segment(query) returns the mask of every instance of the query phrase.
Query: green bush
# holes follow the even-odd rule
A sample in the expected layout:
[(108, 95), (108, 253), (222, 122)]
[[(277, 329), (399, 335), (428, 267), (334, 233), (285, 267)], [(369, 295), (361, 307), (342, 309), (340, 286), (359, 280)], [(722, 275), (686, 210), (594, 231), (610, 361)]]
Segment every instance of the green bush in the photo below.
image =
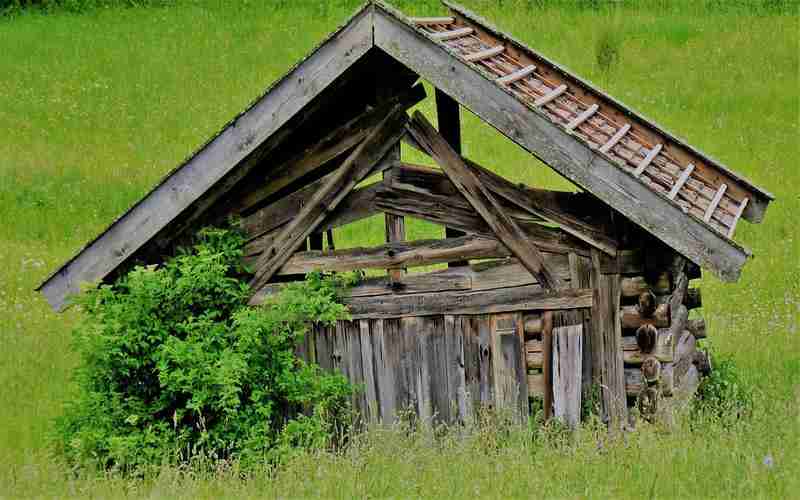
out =
[(146, 465), (186, 462), (201, 457), (255, 464), (290, 446), (324, 446), (346, 417), (351, 388), (342, 375), (322, 373), (317, 365), (307, 364), (295, 356), (295, 349), (312, 321), (331, 324), (348, 316), (345, 307), (335, 301), (336, 289), (343, 281), (311, 273), (305, 282), (290, 284), (261, 307), (248, 307), (247, 271), (240, 264), (244, 240), (237, 232), (209, 228), (200, 232), (197, 244), (159, 266), (136, 267), (114, 284), (102, 286), (76, 299), (86, 318), (75, 330), (74, 345), (80, 360), (76, 375), (76, 391), (56, 425), (56, 447), (70, 463), (131, 471)]
[(725, 423), (732, 423), (740, 419), (751, 415), (753, 407), (753, 388), (742, 376), (735, 362), (732, 358), (713, 355), (713, 368), (709, 375), (703, 378), (698, 388), (697, 396), (694, 400), (692, 409), (695, 415), (705, 420), (721, 421)]

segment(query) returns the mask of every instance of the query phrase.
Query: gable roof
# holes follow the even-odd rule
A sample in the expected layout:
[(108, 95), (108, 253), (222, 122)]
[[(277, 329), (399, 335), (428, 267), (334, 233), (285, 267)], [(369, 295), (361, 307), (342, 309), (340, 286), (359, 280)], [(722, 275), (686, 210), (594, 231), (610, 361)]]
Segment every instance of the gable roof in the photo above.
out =
[[(291, 133), (290, 120), (296, 120), (314, 100), (375, 46), (434, 85), (575, 184), (588, 191), (691, 260), (729, 281), (737, 279), (749, 252), (731, 239), (738, 217), (758, 223), (773, 197), (706, 155), (680, 141), (653, 123), (459, 6), (445, 2), (453, 14), (448, 18), (413, 20), (377, 0), (364, 5), (344, 24), (143, 198), (38, 287), (55, 309), (63, 308), (67, 294), (77, 292), (80, 282), (97, 282), (108, 277), (187, 210), (202, 211), (246, 176), (263, 156)], [(603, 148), (611, 139), (618, 141), (618, 146)]]

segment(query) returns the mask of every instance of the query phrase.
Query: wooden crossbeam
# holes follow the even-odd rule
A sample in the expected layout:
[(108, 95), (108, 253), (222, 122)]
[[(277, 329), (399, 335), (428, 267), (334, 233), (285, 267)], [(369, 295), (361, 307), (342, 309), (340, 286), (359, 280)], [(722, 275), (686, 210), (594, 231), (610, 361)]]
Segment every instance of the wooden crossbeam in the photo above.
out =
[(503, 45), (498, 45), (478, 52), (466, 54), (465, 53), (464, 58), (469, 62), (478, 62), (482, 60), (490, 58), (500, 54), (505, 50)]
[(660, 152), (662, 148), (662, 144), (658, 144), (650, 150), (642, 161), (641, 160), (633, 174), (637, 178), (643, 173), (646, 168), (652, 161)]
[(503, 85), (509, 85), (522, 79), (534, 73), (536, 69), (536, 65), (528, 65), (514, 72), (496, 79), (496, 83)]
[(539, 281), (546, 289), (554, 290), (561, 287), (560, 280), (548, 269), (540, 252), (526, 240), (525, 235), (519, 227), (508, 215), (492, 194), (485, 188), (476, 175), (438, 133), (422, 114), (418, 110), (410, 123), (409, 130), (416, 140), (430, 151), (432, 156), (456, 187), (480, 215), (502, 243), (506, 245), (520, 261)]
[(599, 107), (597, 104), (593, 104), (586, 110), (580, 114), (567, 124), (566, 128), (570, 131), (574, 130), (576, 128), (594, 115), (598, 111)]
[(283, 230), (280, 235), (263, 253), (257, 262), (255, 275), (250, 284), (253, 289), (258, 289), (268, 282), (299, 247), (308, 235), (312, 233), (325, 218), (370, 171), (376, 162), (386, 154), (402, 137), (407, 119), (405, 112), (405, 104), (401, 103), (396, 105), (378, 125), (373, 128), (366, 138), (348, 157), (335, 176), (322, 186), (302, 210)]
[(708, 206), (704, 215), (703, 221), (709, 222), (713, 214), (720, 202), (727, 189), (727, 184), (722, 183), (720, 186), (711, 202)]
[(553, 89), (545, 95), (540, 97), (534, 101), (534, 105), (538, 107), (542, 106), (550, 102), (566, 92), (567, 88), (566, 84), (563, 84)]
[(675, 199), (680, 190), (689, 178), (694, 169), (694, 164), (690, 163), (682, 172), (679, 177), (676, 181), (668, 195), (668, 198)]
[(410, 19), (414, 23), (420, 26), (426, 26), (440, 24), (451, 24), (455, 22), (455, 19), (452, 17), (414, 17)]
[[(606, 234), (601, 228), (566, 212), (563, 206), (558, 203), (550, 196), (541, 196), (537, 194), (550, 193), (522, 188), (502, 177), (495, 174), (490, 170), (466, 158), (461, 158), (476, 173), (481, 182), (491, 190), (494, 194), (536, 217), (559, 225), (566, 232), (611, 256), (617, 255), (617, 242)], [(424, 174), (421, 170), (414, 188), (429, 192), (442, 184), (441, 180), (434, 186), (427, 187), (418, 184), (426, 182), (430, 183), (437, 173), (430, 171)], [(401, 166), (400, 171), (407, 171), (409, 167)], [(423, 148), (422, 153), (431, 154)], [(437, 194), (447, 194), (441, 192)]]
[(301, 153), (282, 164), (269, 169), (269, 179), (260, 186), (253, 189), (238, 197), (229, 208), (230, 213), (239, 213), (264, 201), (268, 198), (298, 179), (312, 172), (350, 150), (362, 141), (372, 126), (385, 117), (389, 110), (397, 104), (402, 102), (407, 109), (425, 98), (425, 92), (421, 85), (417, 85), (411, 89), (384, 101), (375, 107), (365, 111), (327, 134), (319, 140), (305, 148)]
[(459, 29), (432, 33), (428, 34), (434, 39), (440, 41), (445, 41), (458, 38), (464, 37), (470, 35), (475, 31), (471, 28), (461, 28)]
[(600, 152), (606, 153), (609, 151), (627, 134), (631, 127), (630, 124), (625, 124), (604, 144), (599, 148)]

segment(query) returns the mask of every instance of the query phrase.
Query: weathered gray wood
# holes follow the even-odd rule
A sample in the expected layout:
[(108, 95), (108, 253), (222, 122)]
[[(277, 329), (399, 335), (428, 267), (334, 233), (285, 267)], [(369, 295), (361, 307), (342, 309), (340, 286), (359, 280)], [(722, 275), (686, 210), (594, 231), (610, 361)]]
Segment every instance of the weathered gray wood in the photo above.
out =
[[(460, 199), (453, 197), (412, 193), (392, 188), (383, 188), (375, 196), (375, 206), (384, 212), (413, 217), (465, 231), (494, 237), (494, 233), (479, 215)], [(589, 255), (585, 244), (560, 229), (545, 226), (524, 220), (520, 214), (516, 214), (512, 211), (512, 217), (521, 229), (525, 237), (542, 251), (563, 252), (573, 251), (580, 254)]]
[(303, 252), (292, 255), (279, 270), (277, 274), (290, 274), (307, 273), (314, 270), (333, 271), (346, 271), (358, 269), (371, 269), (427, 266), (432, 264), (457, 261), (467, 258), (500, 258), (509, 256), (508, 250), (497, 239), (474, 235), (438, 240), (419, 240), (411, 242), (392, 243), (370, 248), (356, 248), (344, 250)]
[(446, 173), (448, 177), (481, 216), (497, 237), (539, 281), (544, 287), (553, 290), (560, 288), (560, 281), (547, 267), (538, 249), (529, 243), (519, 226), (508, 216), (492, 194), (485, 188), (475, 174), (461, 159), (460, 155), (451, 148), (418, 110), (409, 124), (409, 130), (418, 142), (428, 149), (433, 157)]
[(460, 28), (455, 30), (436, 32), (428, 35), (435, 40), (441, 41), (445, 41), (466, 36), (471, 34), (474, 30), (471, 28)]
[(523, 67), (518, 70), (501, 77), (499, 77), (495, 80), (497, 84), (504, 85), (509, 85), (513, 83), (523, 79), (531, 75), (536, 69), (536, 65), (530, 65)]
[(534, 102), (534, 106), (539, 107), (543, 106), (548, 103), (554, 100), (561, 95), (567, 91), (567, 86), (562, 84), (552, 89), (544, 95), (538, 98)]
[(652, 161), (660, 152), (663, 146), (662, 144), (656, 144), (653, 148), (649, 150), (647, 154), (638, 164), (636, 169), (633, 173), (634, 177), (639, 177), (643, 173), (646, 168)]
[(312, 101), (315, 97), (358, 60), (373, 46), (373, 7), (367, 4), (345, 25), (331, 35), (302, 62), (270, 87), (264, 95), (165, 179), (152, 191), (38, 287), (54, 309), (61, 310), (64, 306), (67, 295), (79, 291), (80, 284), (85, 282), (94, 283), (100, 281), (154, 236), (174, 218), (244, 160), (249, 154)]
[(705, 222), (709, 222), (713, 214), (720, 202), (727, 189), (727, 185), (722, 183), (716, 192), (712, 200), (706, 209), (703, 218)]
[(553, 412), (553, 378), (552, 374), (553, 362), (553, 312), (548, 311), (543, 314), (542, 349), (543, 355), (542, 370), (543, 392), (543, 411), (545, 420), (549, 420), (552, 416)]
[(474, 423), (477, 410), (481, 408), (481, 359), (479, 330), (478, 325), (480, 316), (455, 316), (460, 319), (463, 336), (464, 368), (465, 388), (467, 394), (464, 403), (466, 408), (464, 413), (465, 423)]
[(628, 298), (637, 297), (642, 293), (650, 291), (658, 295), (668, 294), (671, 290), (669, 280), (663, 281), (657, 281), (653, 283), (648, 283), (645, 277), (641, 276), (633, 276), (629, 277), (623, 277), (621, 283), (622, 296)]
[(462, 316), (446, 315), (444, 317), (447, 374), (448, 384), (448, 393), (453, 408), (452, 421), (463, 423), (470, 421), (472, 413), (472, 404), (467, 389), (465, 349), (465, 334)]
[(599, 107), (597, 104), (593, 104), (577, 116), (566, 125), (566, 129), (570, 131), (574, 130), (576, 128), (594, 115), (598, 111)]
[(480, 61), (486, 59), (496, 56), (500, 54), (504, 51), (504, 45), (496, 45), (498, 46), (491, 47), (481, 51), (465, 54), (464, 58), (466, 61), (475, 63)]
[(614, 432), (622, 429), (627, 419), (627, 402), (625, 396), (625, 387), (623, 361), (623, 351), (621, 343), (620, 299), (621, 297), (619, 274), (601, 274), (600, 253), (594, 249), (592, 257), (592, 283), (594, 290), (594, 304), (592, 308), (592, 375), (601, 388), (602, 406), (604, 414), (608, 419), (610, 429)]
[(493, 358), (492, 363), (495, 388), (495, 406), (511, 412), (515, 420), (524, 420), (527, 416), (527, 401), (528, 393), (525, 367), (522, 363), (522, 347), (518, 330), (519, 322), (519, 312), (515, 314), (496, 314), (492, 316), (491, 325), (492, 332)]
[(631, 127), (630, 124), (625, 124), (617, 130), (609, 139), (607, 142), (602, 145), (599, 149), (600, 152), (606, 153), (609, 151), (627, 134)]
[(674, 199), (680, 191), (683, 186), (686, 182), (694, 169), (694, 165), (690, 163), (687, 167), (683, 170), (668, 194), (668, 198)]
[[(582, 347), (581, 373), (582, 394), (587, 395), (592, 391), (592, 361), (591, 357), (592, 335), (592, 324), (591, 311), (585, 310), (577, 313), (576, 319), (579, 319), (582, 325)], [(592, 288), (591, 278), (592, 272), (592, 263), (590, 258), (579, 256), (574, 253), (569, 253), (570, 273), (570, 288)]]
[(540, 335), (542, 331), (543, 323), (541, 315), (537, 314), (531, 314), (524, 317), (524, 330), (525, 334), (530, 335)]
[(414, 23), (422, 26), (426, 25), (441, 24), (451, 24), (454, 22), (454, 18), (450, 17), (413, 17), (409, 19)]
[(380, 418), (380, 403), (378, 397), (378, 389), (375, 371), (375, 352), (373, 349), (373, 326), (376, 322), (382, 324), (382, 320), (361, 320), (359, 324), (361, 355), (361, 364), (363, 377), (365, 401), (364, 412), (364, 418), (370, 422), (377, 422)]
[(530, 310), (554, 310), (592, 307), (592, 294), (590, 289), (562, 290), (555, 292), (544, 291), (539, 285), (525, 286), (484, 291), (473, 291), (439, 292), (431, 294), (416, 294), (396, 296), (386, 295), (370, 297), (356, 297), (342, 299), (348, 305), (354, 318), (387, 318), (407, 316), (425, 316), (445, 314), (483, 314)]
[(435, 333), (434, 322), (433, 318), (417, 318), (418, 322), (416, 326), (418, 330), (416, 337), (416, 341), (418, 353), (418, 365), (416, 368), (419, 373), (417, 380), (417, 388), (418, 414), (422, 422), (429, 425), (433, 423), (435, 410), (432, 389), (432, 380), (434, 376), (431, 369), (435, 367), (435, 360), (431, 358), (433, 354), (432, 344)]
[(581, 408), (582, 374), (582, 368), (583, 348), (582, 344), (583, 330), (583, 325), (573, 325), (564, 327), (557, 327), (553, 329), (553, 407), (554, 417), (572, 428), (576, 427), (580, 420)]
[(493, 350), (491, 316), (489, 315), (476, 316), (474, 327), (477, 333), (479, 360), (479, 399), (481, 407), (490, 409), (494, 408), (495, 395), (494, 392), (494, 378), (492, 366), (494, 353)]
[(351, 154), (339, 169), (338, 174), (322, 187), (296, 217), (282, 230), (280, 235), (271, 246), (264, 251), (256, 265), (256, 273), (250, 284), (255, 289), (261, 288), (279, 270), (297, 248), (300, 242), (308, 236), (357, 184), (400, 138), (407, 118), (403, 110), (404, 104), (398, 104), (369, 134), (365, 139)]
[(544, 377), (542, 373), (528, 373), (527, 378), (527, 382), (529, 394), (529, 397), (543, 398), (545, 391)]
[(515, 98), (506, 88), (498, 85), (477, 69), (452, 57), (448, 49), (427, 40), (425, 36), (382, 4), (375, 11), (375, 44), (419, 74), (566, 177), (602, 200), (631, 220), (698, 264), (708, 267), (724, 280), (735, 281), (749, 253), (742, 247), (720, 235), (700, 221), (684, 214), (681, 208), (663, 195), (655, 192), (605, 157), (594, 153), (589, 145), (556, 125), (543, 113), (529, 107)]

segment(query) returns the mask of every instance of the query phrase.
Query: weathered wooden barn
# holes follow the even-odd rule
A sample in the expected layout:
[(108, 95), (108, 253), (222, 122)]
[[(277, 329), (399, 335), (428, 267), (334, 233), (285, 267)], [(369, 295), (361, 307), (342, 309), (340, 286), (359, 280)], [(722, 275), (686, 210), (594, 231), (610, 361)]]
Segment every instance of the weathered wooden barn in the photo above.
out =
[[(61, 309), (80, 283), (110, 281), (136, 263), (157, 263), (200, 227), (238, 215), (248, 236), (247, 259), (255, 271), (253, 304), (310, 270), (386, 269), (346, 293), (353, 319), (331, 328), (316, 328), (299, 353), (328, 369), (338, 369), (364, 388), (353, 400), (366, 419), (390, 421), (405, 407), (428, 419), (450, 422), (468, 420), (480, 407), (504, 407), (526, 417), (531, 395), (543, 398), (546, 411), (573, 425), (579, 417), (582, 398), (598, 387), (603, 415), (613, 427), (624, 425), (630, 404), (652, 413), (662, 398), (693, 389), (709, 362), (696, 350), (696, 341), (706, 335), (703, 319), (688, 312), (701, 304), (700, 290), (689, 286), (704, 268), (726, 281), (736, 281), (750, 253), (732, 239), (739, 221), (760, 222), (773, 196), (564, 69), (457, 5), (447, 3), (448, 17), (410, 18), (377, 0), (366, 5), (143, 198), (39, 287), (55, 309)], [(460, 155), (460, 109), (465, 108), (573, 183), (578, 192), (557, 192), (513, 183)], [(386, 245), (370, 248), (335, 248), (337, 228), (374, 215), (385, 218)], [(404, 220), (411, 216), (443, 226), (442, 240), (406, 241)], [(410, 119), (406, 111), (426, 97), (420, 78), (435, 86), (438, 131), (418, 112)], [(401, 142), (431, 157), (438, 169), (403, 163)]]

